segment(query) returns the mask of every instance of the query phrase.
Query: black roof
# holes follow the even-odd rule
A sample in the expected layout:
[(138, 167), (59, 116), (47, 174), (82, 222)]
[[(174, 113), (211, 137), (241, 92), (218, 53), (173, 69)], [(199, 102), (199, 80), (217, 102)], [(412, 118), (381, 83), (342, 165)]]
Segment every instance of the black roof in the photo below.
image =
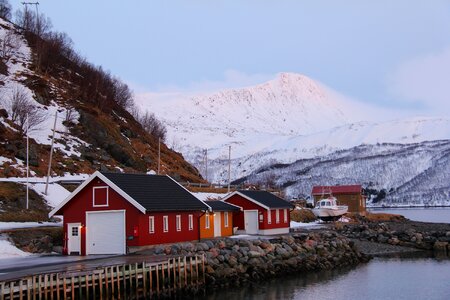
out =
[(222, 201), (218, 200), (213, 200), (215, 201), (206, 201), (205, 203), (212, 208), (213, 211), (240, 211), (240, 208)]
[(269, 192), (265, 191), (243, 190), (239, 190), (238, 192), (270, 208), (293, 208), (294, 206), (287, 201), (280, 198)]
[(161, 211), (184, 210), (207, 210), (208, 208), (205, 204), (176, 182), (169, 177), (164, 175), (129, 174), (119, 173), (100, 173), (111, 181), (123, 191), (140, 204), (148, 211)]

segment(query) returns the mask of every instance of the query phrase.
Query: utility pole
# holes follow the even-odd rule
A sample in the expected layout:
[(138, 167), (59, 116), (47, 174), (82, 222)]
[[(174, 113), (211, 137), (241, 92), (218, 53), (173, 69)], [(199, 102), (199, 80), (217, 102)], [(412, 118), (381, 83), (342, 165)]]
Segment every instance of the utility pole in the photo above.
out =
[(161, 152), (161, 139), (159, 136), (158, 143), (158, 170), (157, 174), (160, 175), (160, 168)]
[(27, 10), (28, 5), (35, 5), (37, 17), (38, 15), (38, 8), (39, 2), (21, 2), (22, 5), (24, 5), (26, 10)]
[(205, 180), (208, 181), (208, 151), (209, 150), (205, 149)]
[(44, 195), (48, 195), (48, 189), (49, 179), (51, 171), (51, 167), (53, 151), (54, 147), (54, 142), (56, 130), (57, 114), (57, 110), (55, 113), (55, 118), (54, 122), (52, 139), (51, 146), (49, 161), (48, 168), (46, 184)]
[(230, 181), (231, 175), (230, 177), (231, 165), (231, 144), (229, 147), (229, 153), (228, 168), (228, 193), (230, 193)]
[(29, 117), (27, 112), (27, 117), (26, 121), (27, 125), (26, 128), (27, 128), (26, 135), (26, 208), (28, 211), (29, 205)]

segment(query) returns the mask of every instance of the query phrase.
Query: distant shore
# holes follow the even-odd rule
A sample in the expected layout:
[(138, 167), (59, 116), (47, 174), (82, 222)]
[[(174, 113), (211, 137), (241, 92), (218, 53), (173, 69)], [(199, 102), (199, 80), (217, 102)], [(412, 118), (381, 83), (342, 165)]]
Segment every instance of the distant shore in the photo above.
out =
[(367, 209), (388, 209), (405, 208), (450, 208), (450, 205), (440, 205), (436, 206), (422, 205), (395, 205), (397, 206), (389, 205), (390, 206), (384, 205), (380, 205), (382, 206), (367, 206)]

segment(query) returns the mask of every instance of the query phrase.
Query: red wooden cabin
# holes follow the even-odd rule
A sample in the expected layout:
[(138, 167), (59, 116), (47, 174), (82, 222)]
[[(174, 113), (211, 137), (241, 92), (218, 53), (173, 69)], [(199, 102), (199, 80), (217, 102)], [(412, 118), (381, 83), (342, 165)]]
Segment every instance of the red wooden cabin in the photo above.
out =
[(356, 212), (361, 213), (365, 212), (366, 208), (366, 198), (363, 194), (363, 189), (361, 185), (341, 185), (339, 186), (314, 186), (311, 193), (313, 197), (315, 206), (318, 201), (323, 198), (331, 195), (336, 197), (337, 201), (339, 205), (348, 205), (348, 212)]
[(258, 191), (240, 190), (232, 193), (223, 199), (222, 201), (233, 204), (241, 208), (241, 211), (233, 214), (233, 222), (240, 232), (248, 234), (259, 234), (263, 235), (280, 234), (288, 233), (290, 228), (290, 210), (293, 209), (293, 205), (269, 192), (265, 191)]
[(105, 173), (95, 172), (66, 199), (51, 212), (48, 216), (59, 215), (64, 216), (65, 254), (77, 253), (82, 255), (97, 254), (125, 254), (132, 247), (197, 240), (200, 238), (199, 219), (204, 212), (210, 209), (205, 203), (195, 197), (191, 193), (168, 176), (135, 174)]

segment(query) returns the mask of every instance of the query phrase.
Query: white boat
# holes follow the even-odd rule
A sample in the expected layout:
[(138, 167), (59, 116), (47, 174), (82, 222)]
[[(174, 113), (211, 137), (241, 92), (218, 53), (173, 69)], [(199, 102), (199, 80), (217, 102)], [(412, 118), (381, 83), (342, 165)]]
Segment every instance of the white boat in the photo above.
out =
[(325, 221), (329, 221), (336, 220), (338, 219), (348, 211), (348, 206), (344, 205), (340, 206), (337, 205), (337, 200), (335, 197), (331, 196), (330, 197), (323, 199), (319, 200), (316, 205), (316, 206), (312, 211), (318, 218)]

